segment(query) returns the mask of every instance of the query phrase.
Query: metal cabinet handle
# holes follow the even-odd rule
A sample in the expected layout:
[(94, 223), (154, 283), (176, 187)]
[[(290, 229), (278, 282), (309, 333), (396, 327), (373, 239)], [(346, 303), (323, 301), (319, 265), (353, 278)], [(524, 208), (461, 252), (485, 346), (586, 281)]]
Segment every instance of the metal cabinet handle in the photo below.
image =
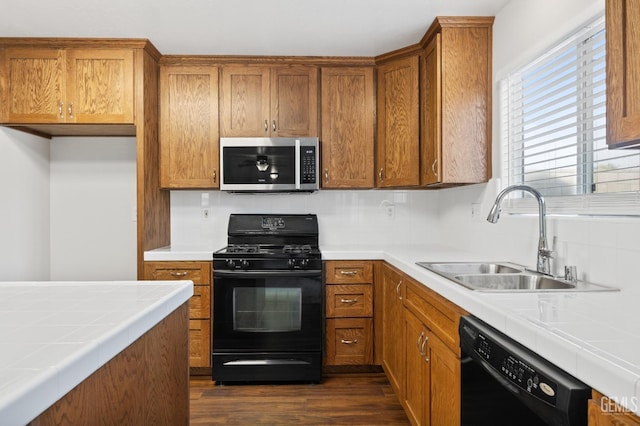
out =
[(357, 272), (355, 271), (347, 271), (343, 270), (339, 272), (341, 273), (339, 274), (347, 276), (353, 276), (357, 275)]
[(218, 182), (217, 181), (217, 169), (214, 168), (213, 170), (212, 177), (214, 183)]
[(424, 332), (423, 333), (422, 331), (417, 340), (417, 347), (419, 351), (421, 356), (425, 355), (424, 354), (422, 350), (422, 339), (425, 337)]
[(329, 174), (328, 169), (325, 169), (324, 174), (325, 179), (325, 183), (328, 183), (329, 181)]
[(438, 161), (436, 158), (432, 164), (431, 169), (434, 175), (435, 176), (437, 177), (438, 175), (436, 169), (435, 170)]
[(73, 102), (70, 102), (69, 105), (68, 110), (69, 118), (73, 118)]
[(170, 275), (176, 277), (183, 277), (188, 275), (188, 272), (184, 271), (182, 272), (171, 272)]
[(425, 347), (428, 341), (428, 336), (425, 335), (422, 344), (421, 343), (420, 353), (424, 358), (425, 362), (429, 362), (429, 357), (427, 356)]
[(265, 119), (264, 122), (264, 131), (267, 132), (268, 132), (268, 120)]
[(358, 302), (358, 299), (341, 299), (340, 302), (346, 304), (354, 304)]
[(399, 300), (401, 300), (403, 299), (401, 295), (400, 288), (402, 284), (402, 280), (400, 280), (396, 287), (396, 294)]
[(277, 128), (276, 126), (276, 122), (277, 121), (273, 120), (272, 125), (272, 131), (274, 131), (275, 132)]
[(62, 119), (64, 118), (63, 110), (64, 106), (64, 103), (61, 101), (60, 100), (58, 106), (59, 118)]
[(354, 344), (358, 343), (358, 340), (356, 339), (351, 340), (341, 339), (341, 343), (346, 344)]
[(383, 168), (380, 168), (378, 174), (379, 182), (383, 182)]

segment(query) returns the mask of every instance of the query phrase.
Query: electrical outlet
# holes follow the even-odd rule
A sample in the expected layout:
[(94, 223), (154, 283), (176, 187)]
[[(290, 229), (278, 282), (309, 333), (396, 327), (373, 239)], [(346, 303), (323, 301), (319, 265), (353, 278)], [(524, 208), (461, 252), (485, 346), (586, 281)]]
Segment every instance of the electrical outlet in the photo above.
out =
[(395, 215), (395, 205), (391, 204), (392, 205), (387, 205), (385, 208), (386, 214), (389, 219), (394, 219)]
[(202, 208), (202, 219), (204, 220), (208, 220), (210, 216), (210, 212), (209, 208)]
[(482, 205), (479, 203), (472, 203), (471, 206), (471, 213), (472, 221), (477, 222), (481, 222), (482, 220)]

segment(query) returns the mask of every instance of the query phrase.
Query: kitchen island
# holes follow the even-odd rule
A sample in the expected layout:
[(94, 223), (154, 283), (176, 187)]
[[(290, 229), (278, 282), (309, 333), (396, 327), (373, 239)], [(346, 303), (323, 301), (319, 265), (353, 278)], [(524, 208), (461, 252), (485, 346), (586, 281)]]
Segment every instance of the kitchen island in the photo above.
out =
[(0, 417), (2, 425), (47, 424), (98, 424), (98, 420), (116, 424), (188, 424), (188, 311), (187, 302), (193, 293), (193, 284), (189, 281), (125, 282), (26, 282), (0, 283), (0, 392)]

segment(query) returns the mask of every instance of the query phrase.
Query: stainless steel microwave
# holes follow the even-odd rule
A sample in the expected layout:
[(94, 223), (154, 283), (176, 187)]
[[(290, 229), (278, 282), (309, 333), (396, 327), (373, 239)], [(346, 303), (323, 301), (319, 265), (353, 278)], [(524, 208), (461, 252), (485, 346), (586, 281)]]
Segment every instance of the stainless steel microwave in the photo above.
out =
[(240, 192), (311, 192), (319, 189), (319, 141), (317, 137), (283, 138), (234, 137), (234, 138), (220, 138), (220, 160), (221, 164), (220, 189), (225, 191)]

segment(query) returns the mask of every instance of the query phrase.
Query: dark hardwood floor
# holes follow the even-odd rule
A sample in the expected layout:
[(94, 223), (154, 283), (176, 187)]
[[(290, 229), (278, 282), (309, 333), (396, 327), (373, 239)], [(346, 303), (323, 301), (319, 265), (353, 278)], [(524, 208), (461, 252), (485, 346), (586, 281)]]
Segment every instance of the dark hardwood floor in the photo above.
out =
[(296, 384), (232, 385), (216, 386), (208, 376), (192, 377), (190, 381), (190, 413), (191, 425), (209, 425), (220, 424), (243, 425), (410, 425), (408, 420), (386, 377), (381, 373), (369, 374), (337, 374), (326, 376), (320, 384)]

